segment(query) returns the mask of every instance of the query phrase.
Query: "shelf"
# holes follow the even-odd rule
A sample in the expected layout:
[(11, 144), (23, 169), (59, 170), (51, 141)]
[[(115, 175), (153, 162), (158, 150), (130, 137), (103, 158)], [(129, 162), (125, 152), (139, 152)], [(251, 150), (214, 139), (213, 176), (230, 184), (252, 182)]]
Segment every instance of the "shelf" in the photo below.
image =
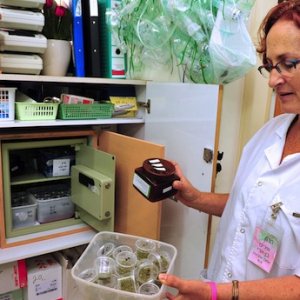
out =
[(56, 76), (31, 75), (8, 74), (0, 74), (0, 80), (11, 81), (16, 81), (39, 82), (48, 82), (71, 83), (77, 83), (94, 84), (98, 84), (121, 85), (146, 85), (146, 81), (140, 80), (118, 79), (101, 78), (87, 77), (76, 77), (66, 76), (62, 77)]
[(110, 118), (108, 119), (85, 120), (61, 120), (57, 119), (52, 121), (53, 120), (41, 121), (21, 121), (17, 120), (11, 121), (0, 121), (0, 128), (10, 128), (33, 127), (42, 127), (65, 126), (74, 126), (103, 125), (126, 124), (140, 124), (144, 123), (144, 118)]
[(85, 244), (88, 244), (97, 232), (91, 229), (89, 230), (64, 236), (54, 238), (46, 240), (14, 247), (4, 248), (0, 249), (0, 265), (6, 263), (15, 261), (20, 259), (24, 259), (61, 250), (66, 249)]
[(11, 178), (11, 184), (12, 186), (28, 184), (35, 183), (46, 182), (62, 180), (66, 179), (70, 179), (70, 176), (61, 176), (47, 177), (42, 174), (38, 172), (34, 173), (32, 173), (24, 175), (22, 175), (14, 177)]

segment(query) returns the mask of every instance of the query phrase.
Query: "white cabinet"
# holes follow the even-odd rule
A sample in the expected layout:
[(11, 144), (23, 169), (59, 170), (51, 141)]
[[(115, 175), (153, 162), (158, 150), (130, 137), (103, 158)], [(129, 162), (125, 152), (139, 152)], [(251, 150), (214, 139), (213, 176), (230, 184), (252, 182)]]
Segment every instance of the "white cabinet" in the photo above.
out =
[[(205, 191), (210, 191), (214, 180), (216, 155), (207, 163), (203, 158), (204, 147), (215, 152), (218, 140), (218, 129), (221, 94), (220, 86), (176, 83), (161, 83), (125, 80), (117, 80), (90, 78), (63, 78), (40, 76), (25, 76), (0, 75), (1, 85), (10, 84), (10, 86), (34, 82), (38, 84), (56, 85), (111, 86), (134, 86), (139, 103), (143, 103), (148, 109), (141, 107), (137, 118), (125, 119), (110, 119), (96, 120), (27, 122), (17, 121), (0, 123), (0, 132), (14, 128), (25, 128), (33, 132), (41, 128), (49, 130), (58, 127), (68, 127), (75, 128), (90, 127), (99, 131), (98, 145), (99, 149), (115, 155), (117, 168), (116, 173), (116, 223), (115, 230), (138, 235), (142, 227), (146, 236), (151, 233), (151, 227), (158, 227), (156, 234), (161, 240), (171, 243), (177, 247), (179, 253), (175, 269), (178, 275), (190, 278), (197, 276), (204, 263), (208, 224), (208, 216), (190, 209), (168, 199), (154, 204), (143, 198), (132, 186), (132, 179), (134, 168), (140, 166), (142, 160), (154, 155), (177, 161), (181, 166), (185, 174), (195, 186)], [(40, 254), (74, 246), (88, 242), (95, 232), (89, 230), (85, 232), (75, 233), (73, 239), (66, 235), (66, 243), (59, 236), (54, 240), (38, 241), (35, 248), (25, 245), (9, 249), (0, 249), (0, 263)], [(105, 130), (112, 125), (117, 128), (117, 133)], [(123, 214), (130, 214), (130, 220), (122, 218)]]

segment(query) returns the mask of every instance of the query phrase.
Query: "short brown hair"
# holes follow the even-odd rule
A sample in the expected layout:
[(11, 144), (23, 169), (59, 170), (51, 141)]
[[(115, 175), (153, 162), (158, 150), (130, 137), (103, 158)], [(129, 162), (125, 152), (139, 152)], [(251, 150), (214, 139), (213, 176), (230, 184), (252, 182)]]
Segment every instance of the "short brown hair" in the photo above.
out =
[(291, 0), (287, 1), (283, 1), (271, 9), (265, 17), (262, 22), (259, 28), (258, 35), (258, 41), (259, 43), (256, 50), (260, 55), (261, 53), (263, 63), (266, 63), (266, 38), (270, 30), (275, 23), (279, 20), (290, 20), (294, 22), (296, 26), (300, 27), (300, 0)]

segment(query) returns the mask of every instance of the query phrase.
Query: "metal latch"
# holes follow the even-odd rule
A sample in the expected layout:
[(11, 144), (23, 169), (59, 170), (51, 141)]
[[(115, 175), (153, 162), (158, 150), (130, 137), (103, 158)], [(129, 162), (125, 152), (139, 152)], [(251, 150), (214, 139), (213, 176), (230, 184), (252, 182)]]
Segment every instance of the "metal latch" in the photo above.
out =
[(206, 163), (208, 163), (212, 162), (213, 158), (213, 150), (206, 148), (204, 148), (203, 153), (203, 158)]

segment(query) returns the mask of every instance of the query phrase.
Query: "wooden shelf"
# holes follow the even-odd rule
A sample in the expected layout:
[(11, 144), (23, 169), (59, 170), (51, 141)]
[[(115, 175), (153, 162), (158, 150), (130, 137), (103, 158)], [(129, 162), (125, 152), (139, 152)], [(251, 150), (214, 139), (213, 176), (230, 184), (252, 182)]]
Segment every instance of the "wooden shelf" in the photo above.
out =
[(48, 82), (71, 83), (77, 83), (94, 84), (98, 84), (121, 85), (142, 85), (140, 86), (146, 85), (146, 81), (140, 80), (118, 79), (101, 78), (87, 77), (76, 77), (66, 76), (62, 77), (56, 76), (31, 75), (8, 74), (0, 74), (0, 80), (11, 81), (16, 81), (39, 82)]

